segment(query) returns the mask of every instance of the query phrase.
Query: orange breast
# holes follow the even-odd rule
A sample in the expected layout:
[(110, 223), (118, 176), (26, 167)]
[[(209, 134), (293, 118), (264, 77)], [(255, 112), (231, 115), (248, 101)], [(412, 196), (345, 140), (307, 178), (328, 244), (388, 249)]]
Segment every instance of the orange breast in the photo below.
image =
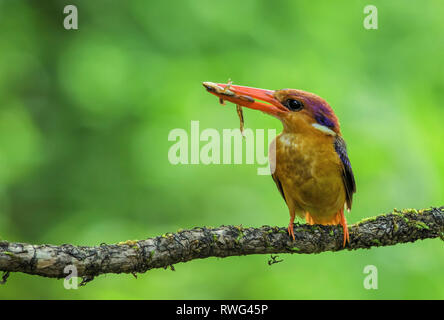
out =
[(334, 149), (334, 136), (316, 133), (289, 133), (285, 132), (276, 137), (274, 142), (276, 149), (276, 160), (270, 158), (270, 162), (275, 166), (275, 173), (281, 184), (288, 206), (296, 211), (297, 215), (304, 217), (307, 211), (319, 223), (326, 223), (332, 220), (340, 209), (344, 207), (345, 199), (345, 188), (342, 180), (340, 159)]

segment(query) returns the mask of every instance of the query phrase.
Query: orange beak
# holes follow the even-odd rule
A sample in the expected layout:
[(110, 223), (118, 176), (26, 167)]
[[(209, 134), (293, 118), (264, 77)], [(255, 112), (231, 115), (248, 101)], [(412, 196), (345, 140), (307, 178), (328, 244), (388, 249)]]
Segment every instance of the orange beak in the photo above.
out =
[(274, 90), (261, 89), (243, 86), (222, 84), (209, 82), (203, 82), (203, 86), (207, 89), (207, 91), (215, 95), (221, 99), (221, 101), (226, 100), (238, 105), (252, 109), (259, 110), (278, 118), (288, 111), (274, 96)]

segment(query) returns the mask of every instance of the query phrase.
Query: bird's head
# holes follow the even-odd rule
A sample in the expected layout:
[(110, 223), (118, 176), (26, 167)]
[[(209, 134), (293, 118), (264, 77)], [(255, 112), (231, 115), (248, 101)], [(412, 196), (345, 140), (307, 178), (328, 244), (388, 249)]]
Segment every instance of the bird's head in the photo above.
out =
[(227, 84), (223, 84), (208, 82), (204, 82), (203, 85), (209, 92), (217, 96), (222, 100), (226, 100), (241, 106), (262, 111), (279, 119), (283, 124), (285, 130), (291, 132), (311, 131), (316, 132), (320, 131), (326, 134), (335, 136), (340, 133), (340, 126), (337, 118), (332, 109), (325, 100), (314, 94), (300, 90), (292, 89), (271, 90), (254, 88)]

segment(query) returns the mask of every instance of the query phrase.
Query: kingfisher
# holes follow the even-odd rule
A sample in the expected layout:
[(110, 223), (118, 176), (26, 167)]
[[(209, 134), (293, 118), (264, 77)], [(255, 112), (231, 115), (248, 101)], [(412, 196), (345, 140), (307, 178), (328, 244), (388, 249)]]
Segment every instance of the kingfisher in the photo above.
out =
[(280, 120), (283, 126), (283, 130), (271, 143), (269, 149), (269, 155), (271, 174), (274, 181), (289, 210), (290, 219), (287, 231), (290, 237), (295, 241), (294, 222), (296, 215), (306, 220), (307, 224), (336, 225), (341, 225), (343, 230), (343, 247), (349, 240), (349, 233), (345, 216), (344, 210), (351, 211), (353, 195), (356, 191), (355, 180), (347, 150), (346, 143), (342, 136), (338, 119), (329, 104), (322, 98), (312, 93), (295, 89), (270, 90), (222, 83), (202, 82), (207, 91), (219, 97), (221, 103), (228, 101), (240, 106), (261, 111)]

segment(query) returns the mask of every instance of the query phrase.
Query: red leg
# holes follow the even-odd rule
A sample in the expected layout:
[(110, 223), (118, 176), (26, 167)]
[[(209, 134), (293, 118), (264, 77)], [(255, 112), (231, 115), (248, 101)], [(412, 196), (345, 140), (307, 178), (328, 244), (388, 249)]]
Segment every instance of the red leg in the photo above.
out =
[(292, 214), (290, 211), (290, 221), (288, 227), (288, 229), (287, 229), (290, 236), (292, 237), (293, 241), (295, 240), (294, 229), (294, 225), (295, 215), (294, 211)]
[(346, 219), (344, 214), (344, 210), (343, 208), (340, 212), (341, 217), (340, 224), (343, 228), (344, 238), (343, 242), (343, 246), (344, 248), (347, 242), (349, 243), (349, 233)]

